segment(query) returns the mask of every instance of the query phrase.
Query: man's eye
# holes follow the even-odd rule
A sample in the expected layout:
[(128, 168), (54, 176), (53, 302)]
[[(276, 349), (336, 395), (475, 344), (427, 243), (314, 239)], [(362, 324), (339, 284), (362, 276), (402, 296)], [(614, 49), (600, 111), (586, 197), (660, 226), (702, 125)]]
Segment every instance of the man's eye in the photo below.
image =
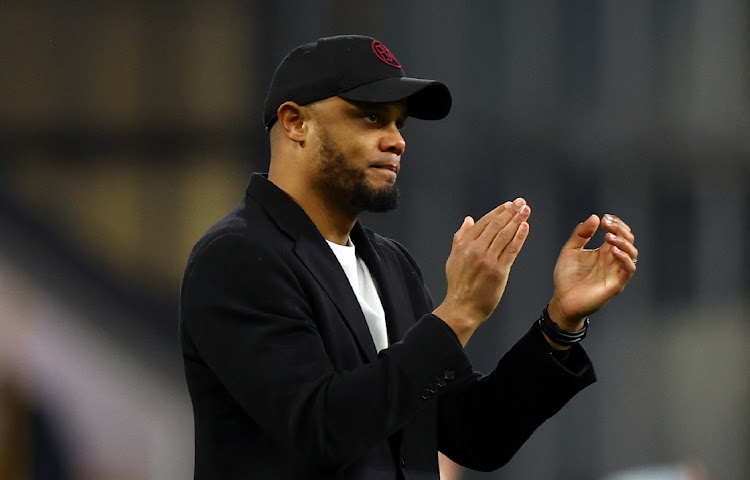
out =
[(364, 118), (369, 121), (375, 123), (379, 121), (379, 117), (378, 114), (374, 113), (366, 113), (365, 115), (364, 113)]

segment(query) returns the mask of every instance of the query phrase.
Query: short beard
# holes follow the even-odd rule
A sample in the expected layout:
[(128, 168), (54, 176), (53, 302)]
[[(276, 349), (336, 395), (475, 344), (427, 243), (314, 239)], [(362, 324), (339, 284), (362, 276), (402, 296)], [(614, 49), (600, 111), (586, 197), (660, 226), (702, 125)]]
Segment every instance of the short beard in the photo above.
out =
[(395, 183), (380, 189), (373, 188), (368, 184), (365, 171), (347, 165), (346, 159), (339, 147), (328, 135), (324, 130), (320, 132), (321, 146), (316, 158), (319, 168), (314, 182), (319, 191), (331, 202), (342, 206), (351, 214), (356, 215), (364, 211), (373, 212), (385, 212), (393, 210), (398, 207), (400, 191)]

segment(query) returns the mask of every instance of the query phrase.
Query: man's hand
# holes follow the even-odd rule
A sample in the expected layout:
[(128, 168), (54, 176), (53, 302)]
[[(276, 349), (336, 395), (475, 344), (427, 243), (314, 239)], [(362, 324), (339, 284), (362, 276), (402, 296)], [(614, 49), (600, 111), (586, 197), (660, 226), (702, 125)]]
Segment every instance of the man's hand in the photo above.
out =
[[(585, 317), (602, 308), (608, 301), (621, 292), (636, 270), (637, 250), (633, 243), (635, 238), (629, 226), (616, 216), (607, 214), (601, 222), (598, 216), (592, 215), (576, 227), (570, 238), (563, 247), (554, 270), (554, 293), (548, 308), (549, 317), (564, 330), (573, 331), (582, 328)], [(606, 231), (605, 242), (595, 250), (583, 249), (596, 232), (600, 224)]]
[(523, 198), (519, 198), (512, 202), (506, 202), (488, 213), (475, 223), (471, 217), (466, 217), (463, 224), (454, 236), (451, 253), (446, 263), (447, 291), (445, 300), (433, 313), (447, 323), (456, 333), (464, 347), (474, 331), (492, 314), (504, 293), (511, 267), (528, 236), (529, 228), (527, 221), (532, 211)]

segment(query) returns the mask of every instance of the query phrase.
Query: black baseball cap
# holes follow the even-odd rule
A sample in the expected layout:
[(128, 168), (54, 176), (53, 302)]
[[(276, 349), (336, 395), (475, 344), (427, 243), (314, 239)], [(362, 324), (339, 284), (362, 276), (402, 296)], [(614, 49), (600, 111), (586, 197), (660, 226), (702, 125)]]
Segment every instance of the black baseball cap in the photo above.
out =
[(269, 131), (277, 119), (277, 108), (287, 100), (303, 105), (335, 96), (354, 101), (377, 102), (388, 102), (406, 99), (408, 116), (428, 120), (443, 119), (449, 112), (453, 101), (446, 85), (438, 81), (406, 77), (399, 62), (383, 43), (370, 37), (355, 35), (344, 35), (323, 38), (295, 48), (283, 60), (274, 74), (264, 105), (264, 124)]

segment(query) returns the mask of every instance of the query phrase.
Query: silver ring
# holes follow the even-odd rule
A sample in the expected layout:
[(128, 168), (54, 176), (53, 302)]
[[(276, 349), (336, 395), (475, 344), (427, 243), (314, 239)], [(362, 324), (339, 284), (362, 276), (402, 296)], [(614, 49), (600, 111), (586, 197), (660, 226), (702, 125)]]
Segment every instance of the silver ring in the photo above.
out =
[(638, 260), (639, 259), (633, 259), (633, 263), (636, 264)]

